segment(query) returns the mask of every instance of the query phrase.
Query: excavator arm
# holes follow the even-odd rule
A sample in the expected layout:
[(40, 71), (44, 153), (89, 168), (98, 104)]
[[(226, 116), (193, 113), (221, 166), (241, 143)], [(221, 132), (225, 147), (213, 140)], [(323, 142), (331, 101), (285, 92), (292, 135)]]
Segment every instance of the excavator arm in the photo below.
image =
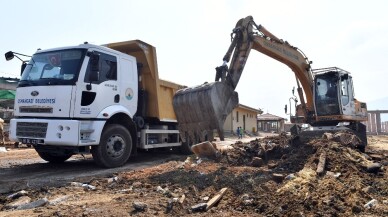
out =
[[(176, 114), (182, 139), (188, 138), (195, 142), (199, 141), (210, 140), (213, 130), (217, 130), (222, 141), (223, 139), (223, 126), (227, 116), (238, 104), (238, 93), (234, 91), (238, 83), (251, 50), (255, 50), (281, 62), (290, 67), (295, 74), (298, 87), (298, 93), (301, 101), (304, 117), (303, 121), (307, 121), (312, 117), (314, 112), (313, 97), (313, 77), (311, 72), (310, 63), (305, 55), (298, 49), (292, 46), (287, 42), (276, 37), (262, 26), (256, 24), (251, 16), (249, 16), (238, 21), (232, 33), (232, 41), (226, 54), (223, 59), (223, 65), (216, 68), (216, 81), (195, 87), (180, 90), (175, 94), (173, 102), (174, 109)], [(306, 96), (306, 101), (305, 98), (303, 92)], [(226, 64), (230, 62), (229, 66)]]

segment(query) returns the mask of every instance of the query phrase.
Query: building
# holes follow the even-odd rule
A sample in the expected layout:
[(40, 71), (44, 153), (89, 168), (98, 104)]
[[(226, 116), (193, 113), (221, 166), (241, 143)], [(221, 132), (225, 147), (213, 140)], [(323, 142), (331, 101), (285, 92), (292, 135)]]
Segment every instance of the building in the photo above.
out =
[(262, 111), (257, 109), (252, 108), (241, 104), (237, 104), (239, 105), (233, 110), (231, 114), (228, 115), (225, 121), (224, 126), (223, 128), (225, 133), (235, 134), (237, 129), (237, 127), (241, 127), (246, 131), (249, 133), (256, 133), (257, 131), (257, 121), (256, 119), (257, 115), (262, 113)]
[(284, 131), (284, 125), (285, 119), (281, 117), (267, 113), (266, 114), (262, 114), (257, 116), (257, 127), (258, 131), (269, 132), (274, 132), (279, 133)]

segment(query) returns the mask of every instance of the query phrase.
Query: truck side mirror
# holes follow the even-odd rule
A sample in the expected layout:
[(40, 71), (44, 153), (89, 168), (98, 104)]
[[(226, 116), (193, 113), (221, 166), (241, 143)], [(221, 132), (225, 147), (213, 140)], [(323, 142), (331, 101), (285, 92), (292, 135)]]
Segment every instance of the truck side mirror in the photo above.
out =
[(5, 54), (6, 61), (12, 60), (14, 57), (15, 56), (13, 52), (11, 51), (10, 51), (6, 53)]
[(93, 52), (92, 54), (91, 52), (89, 63), (90, 68), (89, 81), (91, 82), (100, 80), (99, 79), (99, 70), (100, 72), (99, 61), (100, 55), (97, 53)]

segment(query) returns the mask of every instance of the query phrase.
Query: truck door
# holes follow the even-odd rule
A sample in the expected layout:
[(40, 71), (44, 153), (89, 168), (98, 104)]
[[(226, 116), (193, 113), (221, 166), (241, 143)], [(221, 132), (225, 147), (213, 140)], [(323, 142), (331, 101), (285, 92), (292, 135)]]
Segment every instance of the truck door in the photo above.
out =
[(92, 118), (97, 116), (103, 109), (111, 105), (119, 103), (119, 95), (120, 91), (117, 79), (117, 58), (115, 55), (97, 51), (93, 51), (99, 54), (99, 71), (97, 74), (97, 79), (91, 81), (90, 77), (91, 71), (91, 62), (89, 61), (83, 78), (81, 74), (77, 86), (76, 96), (74, 110), (74, 117), (88, 118)]
[(344, 115), (354, 115), (355, 113), (355, 105), (354, 100), (353, 89), (352, 80), (350, 76), (349, 77), (345, 79), (341, 79), (341, 97), (342, 111)]

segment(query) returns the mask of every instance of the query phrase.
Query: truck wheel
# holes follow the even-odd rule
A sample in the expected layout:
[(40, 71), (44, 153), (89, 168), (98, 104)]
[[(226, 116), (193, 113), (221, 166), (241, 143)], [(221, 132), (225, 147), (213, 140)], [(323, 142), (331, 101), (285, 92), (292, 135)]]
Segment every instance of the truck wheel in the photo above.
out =
[(108, 168), (111, 168), (121, 166), (126, 163), (129, 158), (130, 154), (132, 150), (132, 140), (131, 136), (129, 132), (126, 128), (121, 125), (117, 124), (110, 124), (104, 128), (100, 141), (100, 145), (92, 147), (92, 154), (93, 158), (97, 165)]
[(62, 163), (68, 159), (73, 155), (71, 154), (62, 153), (64, 154), (54, 153), (47, 152), (37, 151), (38, 155), (44, 160), (55, 164)]

